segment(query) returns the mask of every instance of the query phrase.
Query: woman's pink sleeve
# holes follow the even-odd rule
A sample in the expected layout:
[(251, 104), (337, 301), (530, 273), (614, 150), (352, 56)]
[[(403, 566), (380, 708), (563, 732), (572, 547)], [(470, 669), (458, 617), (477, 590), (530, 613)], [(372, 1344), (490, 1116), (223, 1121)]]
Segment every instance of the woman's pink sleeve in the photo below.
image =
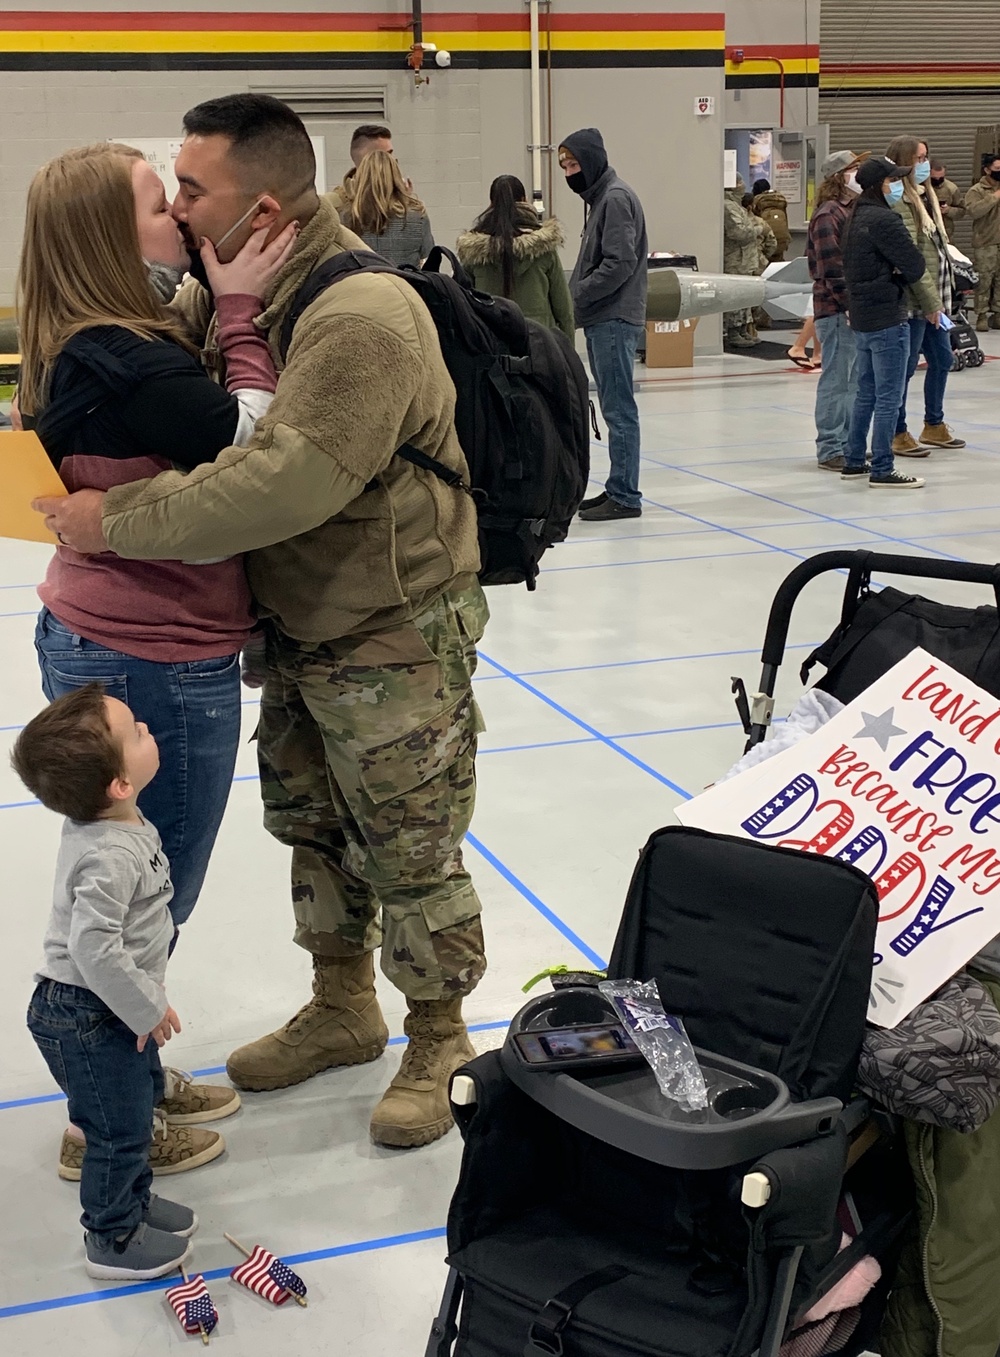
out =
[(216, 299), (219, 346), (226, 360), (226, 388), (231, 393), (242, 388), (274, 393), (277, 383), (277, 374), (267, 341), (253, 323), (262, 308), (261, 299), (247, 294), (223, 295)]

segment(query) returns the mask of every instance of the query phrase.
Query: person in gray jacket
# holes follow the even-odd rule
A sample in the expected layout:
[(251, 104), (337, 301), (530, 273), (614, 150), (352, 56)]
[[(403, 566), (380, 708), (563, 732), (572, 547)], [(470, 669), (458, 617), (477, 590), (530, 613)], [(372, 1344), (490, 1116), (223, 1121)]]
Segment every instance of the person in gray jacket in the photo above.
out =
[(587, 212), (579, 255), (570, 282), (577, 326), (584, 330), (591, 370), (595, 381), (602, 413), (608, 426), (611, 469), (604, 492), (583, 502), (579, 517), (590, 522), (639, 517), (642, 511), (639, 488), (640, 422), (633, 387), (634, 357), (645, 326), (648, 244), (643, 208), (636, 194), (610, 167), (600, 131), (587, 127), (565, 138), (559, 148), (559, 161), (569, 187), (584, 199)]

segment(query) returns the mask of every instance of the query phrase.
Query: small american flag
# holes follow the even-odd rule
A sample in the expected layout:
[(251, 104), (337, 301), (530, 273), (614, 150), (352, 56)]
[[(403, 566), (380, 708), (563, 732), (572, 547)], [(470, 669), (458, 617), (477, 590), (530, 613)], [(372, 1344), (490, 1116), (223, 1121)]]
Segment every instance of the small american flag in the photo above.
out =
[(211, 1333), (217, 1324), (219, 1317), (211, 1297), (206, 1287), (203, 1276), (199, 1274), (193, 1277), (182, 1285), (168, 1289), (165, 1294), (183, 1328), (190, 1334), (198, 1333), (203, 1328), (206, 1333)]
[(291, 1294), (305, 1297), (307, 1289), (300, 1277), (272, 1253), (257, 1244), (247, 1260), (232, 1271), (232, 1278), (277, 1305), (285, 1303)]

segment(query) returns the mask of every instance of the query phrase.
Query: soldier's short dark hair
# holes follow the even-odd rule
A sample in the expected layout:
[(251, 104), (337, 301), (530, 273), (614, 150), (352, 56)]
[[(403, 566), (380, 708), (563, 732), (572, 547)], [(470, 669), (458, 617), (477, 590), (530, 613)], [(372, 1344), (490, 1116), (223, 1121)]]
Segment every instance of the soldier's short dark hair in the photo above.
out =
[(315, 153), (304, 123), (291, 107), (273, 96), (257, 93), (237, 93), (205, 101), (184, 114), (183, 128), (186, 135), (225, 135), (231, 142), (230, 154), (240, 167), (240, 175), (250, 193), (283, 188), (298, 196), (315, 182), (316, 170)]
[(364, 144), (380, 140), (391, 140), (392, 134), (387, 125), (371, 123), (358, 126), (353, 133), (350, 145), (350, 150), (352, 154)]
[(78, 822), (93, 822), (113, 805), (106, 790), (114, 780), (123, 775), (123, 751), (113, 736), (107, 719), (104, 690), (98, 683), (90, 683), (54, 701), (27, 724), (15, 742), (11, 757), (12, 767), (25, 785), (48, 809)]

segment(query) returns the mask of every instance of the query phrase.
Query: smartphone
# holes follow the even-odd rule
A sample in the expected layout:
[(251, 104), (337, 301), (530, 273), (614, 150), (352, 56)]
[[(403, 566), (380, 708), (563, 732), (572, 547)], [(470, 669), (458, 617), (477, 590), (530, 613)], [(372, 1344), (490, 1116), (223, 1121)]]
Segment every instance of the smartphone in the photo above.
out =
[(514, 1039), (528, 1064), (566, 1063), (584, 1059), (591, 1060), (637, 1053), (637, 1049), (624, 1028), (619, 1025), (604, 1025), (590, 1028), (578, 1027), (516, 1034)]

